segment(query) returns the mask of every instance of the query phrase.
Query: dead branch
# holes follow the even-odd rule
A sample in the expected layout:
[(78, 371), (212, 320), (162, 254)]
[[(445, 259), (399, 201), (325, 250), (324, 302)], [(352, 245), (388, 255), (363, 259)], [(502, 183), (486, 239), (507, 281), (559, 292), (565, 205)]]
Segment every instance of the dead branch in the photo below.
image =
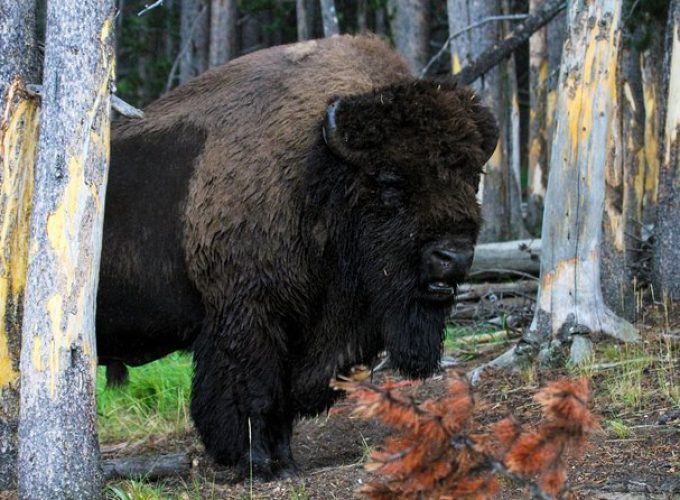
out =
[(458, 31), (450, 35), (437, 53), (429, 61), (420, 73), (419, 77), (422, 78), (426, 75), (431, 66), (437, 61), (438, 61), (443, 54), (450, 45), (453, 40), (471, 30), (491, 22), (496, 22), (510, 20), (520, 21), (525, 19), (529, 16), (526, 14), (513, 14), (511, 15), (507, 15), (489, 16), (477, 22), (473, 23)]
[(151, 4), (145, 4), (144, 8), (139, 12), (138, 11), (137, 16), (141, 16), (154, 9), (164, 4), (164, 0), (157, 0), (157, 1)]
[(473, 62), (465, 67), (458, 73), (453, 76), (454, 80), (462, 85), (469, 85), (503, 60), (511, 55), (516, 49), (530, 38), (532, 34), (544, 26), (566, 8), (566, 2), (562, 0), (546, 0), (543, 6), (530, 15), (520, 24), (500, 43), (491, 47), (485, 51)]
[(457, 298), (458, 302), (474, 301), (486, 298), (496, 297), (502, 299), (506, 297), (520, 296), (533, 300), (538, 289), (538, 283), (534, 280), (520, 280), (518, 281), (503, 283), (492, 283), (464, 284), (459, 287)]
[(111, 95), (111, 105), (113, 109), (123, 116), (130, 118), (144, 118), (144, 112), (137, 108), (124, 101), (116, 95)]
[(512, 333), (507, 330), (500, 330), (492, 333), (467, 335), (455, 339), (456, 344), (467, 346), (478, 344), (485, 344), (496, 343), (509, 340)]
[(155, 479), (185, 473), (191, 470), (192, 464), (190, 456), (186, 453), (178, 453), (174, 454), (147, 456), (125, 457), (102, 461), (102, 471), (106, 480), (119, 478), (126, 479)]
[[(143, 118), (145, 113), (141, 110), (133, 106), (114, 95), (111, 95), (111, 107), (121, 115), (130, 118)], [(43, 92), (43, 86), (39, 84), (27, 84), (25, 87), (28, 95), (32, 97), (42, 98)]]
[(540, 268), (541, 242), (539, 239), (512, 240), (511, 241), (480, 244), (475, 247), (475, 254), (470, 274), (475, 276), (480, 277), (482, 272), (487, 272), (498, 269), (505, 269), (532, 275), (538, 275)]

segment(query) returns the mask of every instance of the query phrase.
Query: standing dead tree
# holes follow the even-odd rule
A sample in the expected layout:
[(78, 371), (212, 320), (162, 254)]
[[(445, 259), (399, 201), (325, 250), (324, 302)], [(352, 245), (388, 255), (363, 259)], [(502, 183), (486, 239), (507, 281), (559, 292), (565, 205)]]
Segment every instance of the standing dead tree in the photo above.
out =
[[(536, 32), (530, 39), (530, 93), (531, 107), (529, 129), (529, 145), (527, 199), (527, 224), (530, 230), (539, 230), (542, 221), (545, 193), (547, 186), (548, 170), (550, 154), (550, 140), (553, 130), (555, 106), (557, 94), (557, 83), (564, 35), (565, 19), (562, 11), (552, 22)], [(543, 0), (530, 0), (530, 12), (536, 12), (544, 4)]]
[(35, 28), (36, 2), (2, 2), (0, 6), (0, 185), (0, 311), (0, 492), (16, 486), (16, 465), (18, 448), (17, 435), (19, 412), (19, 358), (21, 339), (22, 302), (25, 286), (28, 246), (28, 220), (30, 209), (33, 167), (35, 160), (38, 126), (37, 103), (29, 98), (23, 90), (23, 82), (34, 81), (38, 78), (37, 38)]
[(664, 141), (659, 186), (658, 215), (658, 226), (654, 251), (654, 265), (657, 287), (669, 294), (674, 301), (680, 299), (680, 231), (676, 228), (680, 217), (680, 107), (678, 103), (680, 99), (680, 1), (674, 0), (670, 4), (669, 21), (667, 29), (666, 72), (668, 80), (666, 94), (667, 109), (665, 114), (664, 133)]
[(341, 34), (340, 32), (336, 9), (334, 0), (320, 0), (323, 26), (324, 36), (328, 37)]
[(209, 66), (214, 67), (224, 64), (236, 56), (237, 50), (237, 18), (238, 14), (235, 0), (212, 0), (210, 10), (210, 23)]
[(208, 68), (209, 62), (210, 5), (207, 0), (181, 0), (180, 31), (180, 52), (178, 56), (179, 72), (179, 83), (183, 83), (203, 72)]
[(95, 385), (96, 365), (95, 318), (95, 297), (102, 237), (104, 190), (106, 185), (109, 145), (110, 92), (114, 75), (113, 48), (113, 6), (111, 0), (66, 0), (48, 3), (41, 120), (30, 223), (29, 246), (21, 348), (21, 398), (18, 472), (20, 497), (27, 499), (63, 498), (96, 498), (100, 496), (101, 486), (96, 428)]
[[(509, 58), (490, 68), (473, 85), (494, 112), (500, 128), (498, 147), (485, 167), (485, 171), (479, 191), (482, 203), (483, 225), (480, 234), (480, 242), (520, 239), (527, 236), (522, 219), (521, 208), (519, 133), (519, 113), (514, 58)], [(478, 59), (489, 44), (498, 44), (503, 38), (504, 26), (498, 22), (485, 23), (472, 30), (467, 30), (474, 20), (491, 19), (501, 19), (509, 15), (507, 2), (501, 0), (483, 1), (448, 0), (449, 29), (452, 34), (460, 32), (465, 33), (452, 42), (452, 68), (454, 73), (460, 72), (462, 64), (472, 64)]]
[(298, 41), (310, 40), (312, 31), (310, 24), (310, 16), (308, 10), (308, 0), (296, 0), (296, 11), (297, 29)]
[(551, 164), (542, 234), (541, 279), (535, 315), (531, 327), (517, 346), (479, 370), (511, 366), (540, 352), (543, 360), (549, 360), (561, 344), (571, 345), (570, 360), (579, 364), (590, 358), (592, 351), (592, 339), (602, 334), (624, 341), (638, 340), (637, 330), (629, 323), (615, 315), (604, 303), (600, 279), (600, 248), (602, 237), (602, 221), (605, 199), (605, 170), (609, 153), (609, 141), (615, 125), (614, 101), (616, 97), (622, 7), (620, 1), (583, 2), (572, 0), (568, 6), (569, 32), (564, 48), (560, 76), (560, 90), (557, 107), (557, 123), (551, 153)]
[(430, 8), (430, 0), (388, 0), (388, 9), (392, 35), (397, 49), (406, 59), (412, 72), (417, 75), (426, 64), (429, 52), (429, 20), (428, 15)]

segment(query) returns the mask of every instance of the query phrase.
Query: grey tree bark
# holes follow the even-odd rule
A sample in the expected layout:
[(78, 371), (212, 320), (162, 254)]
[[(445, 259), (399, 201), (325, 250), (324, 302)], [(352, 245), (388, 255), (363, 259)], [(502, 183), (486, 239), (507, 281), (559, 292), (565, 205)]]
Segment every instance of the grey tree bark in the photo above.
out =
[[(519, 111), (517, 99), (517, 86), (513, 60), (500, 63), (476, 81), (473, 85), (486, 103), (495, 113), (501, 131), (497, 148), (486, 166), (479, 192), (484, 222), (479, 240), (483, 242), (523, 239), (528, 236), (521, 214), (520, 164), (519, 148)], [(474, 29), (469, 30), (452, 42), (451, 48), (453, 73), (459, 73), (462, 67), (477, 59), (485, 49), (501, 40), (504, 34), (504, 26), (497, 22), (491, 22)], [(448, 0), (449, 32), (456, 33), (483, 19), (508, 13), (507, 6), (500, 0)]]
[(610, 154), (610, 137), (616, 124), (616, 89), (618, 74), (618, 58), (621, 39), (621, 3), (617, 0), (604, 0), (597, 2), (570, 0), (568, 4), (569, 33), (565, 44), (560, 73), (560, 91), (557, 106), (557, 125), (554, 133), (542, 236), (541, 279), (535, 315), (531, 327), (516, 347), (473, 373), (474, 380), (483, 369), (512, 366), (524, 359), (531, 358), (540, 350), (540, 358), (545, 362), (553, 360), (563, 344), (570, 346), (570, 361), (583, 364), (592, 354), (592, 339), (599, 335), (607, 335), (625, 342), (639, 339), (638, 332), (631, 324), (617, 316), (605, 304), (601, 289), (600, 256), (603, 211), (605, 204), (605, 174)]
[(673, 300), (677, 301), (680, 297), (680, 234), (677, 227), (680, 220), (680, 108), (678, 104), (680, 100), (680, 0), (672, 0), (669, 9), (669, 22), (666, 33), (666, 60), (664, 74), (668, 75), (665, 98), (667, 104), (664, 123), (664, 136), (658, 198), (658, 220), (653, 257), (654, 272), (656, 288), (667, 294)]
[[(548, 101), (548, 83), (550, 76), (550, 71), (548, 53), (548, 26), (533, 34), (530, 40), (530, 96), (529, 153), (527, 199), (527, 224), (532, 230), (540, 227), (542, 217), (548, 170), (548, 132), (547, 125), (548, 115), (547, 111)], [(530, 11), (534, 11), (542, 2), (542, 0), (530, 0)]]
[(320, 0), (324, 36), (328, 37), (340, 34), (340, 32), (336, 8), (334, 0)]
[(296, 11), (297, 27), (298, 41), (310, 40), (312, 32), (311, 29), (309, 15), (307, 6), (308, 0), (296, 0)]
[(393, 40), (398, 51), (404, 55), (413, 74), (418, 75), (427, 63), (429, 54), (430, 29), (429, 22), (430, 0), (388, 0), (388, 15)]
[(183, 83), (203, 72), (209, 67), (209, 48), (210, 16), (208, 0), (182, 0), (180, 22), (180, 45), (179, 82)]
[(381, 36), (386, 36), (387, 32), (386, 11), (385, 7), (380, 6), (375, 9), (374, 21), (375, 25), (375, 33)]
[(109, 145), (110, 92), (114, 79), (113, 26), (113, 0), (65, 0), (47, 3), (47, 22), (41, 120), (30, 223), (29, 246), (21, 348), (21, 402), (19, 432), (19, 496), (23, 499), (88, 499), (101, 497), (101, 485), (96, 427), (95, 382), (96, 371), (95, 300), (102, 235), (104, 195), (107, 177)]
[[(545, 195), (549, 173), (549, 161), (551, 153), (551, 147), (555, 124), (555, 111), (557, 99), (559, 72), (566, 28), (566, 15), (563, 11), (530, 40), (531, 60), (530, 91), (531, 95), (530, 142), (527, 195), (527, 226), (532, 229), (540, 229), (542, 223)], [(544, 0), (532, 0), (532, 10), (542, 5)]]
[(618, 55), (616, 92), (612, 97), (612, 112), (615, 116), (610, 139), (610, 151), (605, 168), (605, 203), (603, 219), (603, 238), (601, 246), (602, 288), (605, 303), (617, 314), (631, 321), (635, 321), (637, 283), (639, 282), (640, 260), (645, 257), (639, 244), (641, 240), (644, 196), (644, 182), (647, 168), (644, 153), (644, 129), (645, 109), (639, 51), (633, 46), (620, 42)]
[(40, 74), (39, 69), (36, 30), (36, 3), (32, 1), (0, 3), (0, 186), (0, 280), (0, 492), (15, 488), (18, 445), (17, 436), (19, 417), (19, 362), (21, 339), (21, 322), (28, 244), (27, 236), (32, 184), (32, 169), (35, 159), (38, 125), (37, 103), (29, 99), (23, 91), (23, 84), (38, 81)]
[(368, 31), (368, 0), (357, 0), (357, 31), (360, 33), (364, 33)]
[(210, 34), (209, 57), (209, 66), (212, 67), (223, 65), (235, 57), (237, 53), (237, 49), (236, 45), (237, 41), (236, 23), (238, 14), (235, 0), (211, 0), (210, 15)]

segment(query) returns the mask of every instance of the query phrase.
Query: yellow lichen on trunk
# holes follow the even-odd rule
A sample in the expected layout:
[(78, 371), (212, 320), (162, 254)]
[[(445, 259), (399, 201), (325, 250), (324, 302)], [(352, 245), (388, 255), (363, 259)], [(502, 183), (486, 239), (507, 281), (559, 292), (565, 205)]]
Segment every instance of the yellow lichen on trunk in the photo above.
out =
[[(86, 124), (78, 146), (70, 154), (66, 162), (67, 182), (60, 200), (54, 210), (48, 215), (46, 227), (47, 239), (60, 266), (61, 276), (64, 288), (50, 297), (47, 303), (47, 310), (52, 331), (52, 339), (41, 354), (47, 361), (46, 365), (50, 380), (49, 385), (51, 397), (56, 397), (58, 375), (61, 371), (61, 353), (68, 351), (78, 335), (83, 333), (84, 310), (88, 307), (85, 288), (75, 289), (76, 284), (80, 282), (76, 275), (90, 276), (93, 263), (92, 258), (87, 256), (85, 248), (92, 242), (83, 239), (81, 223), (93, 206), (95, 212), (100, 213), (103, 209), (103, 201), (95, 183), (87, 185), (85, 177), (85, 164), (92, 156), (105, 158), (108, 164), (110, 137), (110, 131), (108, 127), (101, 130), (92, 126), (103, 100), (109, 92), (109, 82), (114, 76), (114, 64), (111, 60), (107, 74), (103, 81), (87, 114)], [(94, 352), (94, 346), (83, 338), (81, 345), (85, 354), (91, 356)], [(110, 19), (102, 29), (102, 37), (106, 38), (110, 29)], [(78, 313), (64, 315), (66, 308)], [(96, 362), (93, 361), (92, 370), (96, 370)]]
[(13, 360), (10, 350), (10, 335), (18, 335), (19, 329), (18, 307), (21, 302), (26, 281), (28, 246), (28, 228), (33, 186), (33, 166), (36, 158), (39, 123), (38, 107), (36, 102), (25, 98), (25, 94), (21, 91), (21, 83), (17, 80), (9, 88), (5, 106), (0, 123), (0, 167), (2, 183), (0, 189), (0, 389), (18, 378), (18, 373), (15, 368), (19, 360)]
[(670, 72), (668, 94), (668, 104), (665, 128), (665, 137), (664, 168), (672, 168), (671, 155), (674, 147), (676, 147), (680, 126), (680, 92), (680, 28), (676, 27), (673, 31), (672, 51), (671, 53)]
[(609, 33), (602, 33), (600, 23), (595, 24), (585, 40), (585, 51), (580, 78), (575, 74), (571, 74), (567, 83), (568, 92), (567, 96), (568, 124), (569, 136), (573, 154), (577, 152), (580, 140), (586, 142), (592, 130), (594, 105), (598, 114), (607, 111), (602, 107), (607, 103), (603, 95), (603, 90), (608, 91), (608, 99), (612, 102), (616, 102), (618, 93), (617, 82), (617, 60), (616, 56), (620, 35), (618, 31), (619, 20), (615, 18), (608, 23)]
[(660, 170), (659, 157), (658, 131), (652, 126), (656, 111), (656, 105), (658, 97), (656, 94), (657, 89), (648, 82), (643, 82), (643, 86), (645, 109), (644, 155), (645, 153), (646, 171), (644, 186), (644, 190), (647, 200), (656, 205), (658, 198), (658, 179)]

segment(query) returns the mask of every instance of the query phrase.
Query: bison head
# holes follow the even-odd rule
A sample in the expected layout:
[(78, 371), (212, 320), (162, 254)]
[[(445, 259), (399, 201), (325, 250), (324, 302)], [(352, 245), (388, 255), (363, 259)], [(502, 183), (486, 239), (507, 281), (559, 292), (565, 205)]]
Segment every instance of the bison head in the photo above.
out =
[(470, 90), (443, 83), (406, 81), (361, 95), (334, 98), (328, 105), (322, 134), (330, 154), (316, 168), (324, 172), (319, 203), (330, 207), (333, 219), (327, 245), (328, 255), (338, 263), (341, 288), (353, 306), (352, 315), (358, 315), (370, 332), (379, 331), (381, 343), (387, 350), (395, 366), (408, 376), (424, 377), (436, 370), (441, 352), (445, 317), (454, 300), (457, 285), (469, 270), (480, 223), (480, 209), (476, 196), (483, 165), (495, 149), (498, 132), (494, 118)]

